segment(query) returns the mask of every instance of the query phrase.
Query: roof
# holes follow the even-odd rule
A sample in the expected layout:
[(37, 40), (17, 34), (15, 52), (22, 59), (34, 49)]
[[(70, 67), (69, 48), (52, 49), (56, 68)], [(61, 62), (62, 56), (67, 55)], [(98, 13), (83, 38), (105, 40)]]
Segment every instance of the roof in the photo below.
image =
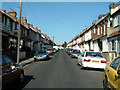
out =
[(117, 31), (116, 31), (109, 35), (109, 38), (119, 35), (120, 35), (120, 30), (119, 30)]
[(99, 24), (102, 20), (106, 18), (110, 13), (111, 12), (107, 13), (106, 15), (99, 19), (95, 21), (95, 25)]
[(93, 40), (96, 40), (102, 37), (102, 35), (100, 35), (98, 36)]
[(15, 21), (17, 21), (18, 23), (19, 19), (18, 18), (11, 15), (6, 12), (7, 11), (0, 8), (0, 11)]

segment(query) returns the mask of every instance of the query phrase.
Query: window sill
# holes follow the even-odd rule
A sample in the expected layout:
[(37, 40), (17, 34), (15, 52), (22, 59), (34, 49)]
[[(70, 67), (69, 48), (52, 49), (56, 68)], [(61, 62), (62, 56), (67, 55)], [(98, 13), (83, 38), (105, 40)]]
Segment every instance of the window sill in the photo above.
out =
[(120, 26), (120, 24), (119, 24), (116, 26), (113, 27), (116, 28)]

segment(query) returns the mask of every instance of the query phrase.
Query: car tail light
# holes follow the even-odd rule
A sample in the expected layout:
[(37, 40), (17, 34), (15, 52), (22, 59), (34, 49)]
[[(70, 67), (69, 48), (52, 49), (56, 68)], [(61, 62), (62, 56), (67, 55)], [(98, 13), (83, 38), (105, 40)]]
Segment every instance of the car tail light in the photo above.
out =
[(106, 61), (105, 60), (101, 60), (101, 63), (106, 63)]
[(50, 52), (53, 52), (51, 49)]
[(90, 62), (92, 60), (90, 59), (84, 59), (84, 62)]

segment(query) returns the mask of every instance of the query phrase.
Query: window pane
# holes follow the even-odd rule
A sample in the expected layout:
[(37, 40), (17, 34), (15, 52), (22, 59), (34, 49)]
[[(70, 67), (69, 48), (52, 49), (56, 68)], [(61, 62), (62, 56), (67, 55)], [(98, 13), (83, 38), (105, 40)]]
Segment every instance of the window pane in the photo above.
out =
[(120, 69), (120, 63), (118, 69), (119, 71)]
[(116, 70), (120, 62), (120, 57), (116, 59), (112, 62), (111, 67)]
[(12, 60), (6, 56), (3, 56), (3, 57), (7, 64), (13, 64)]
[(85, 52), (82, 52), (81, 56), (84, 57)]
[(114, 46), (114, 40), (112, 40), (112, 50), (116, 50), (114, 48), (115, 44)]
[(100, 28), (98, 24), (98, 35), (100, 35)]

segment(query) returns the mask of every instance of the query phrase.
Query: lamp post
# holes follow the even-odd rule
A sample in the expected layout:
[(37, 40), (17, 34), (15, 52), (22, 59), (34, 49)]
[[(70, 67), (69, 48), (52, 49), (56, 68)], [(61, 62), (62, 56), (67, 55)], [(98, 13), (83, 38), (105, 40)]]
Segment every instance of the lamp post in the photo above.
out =
[(17, 64), (19, 64), (19, 53), (20, 41), (20, 36), (21, 24), (21, 10), (22, 0), (20, 0), (20, 5), (19, 18), (19, 26), (18, 35), (18, 39), (17, 52)]
[(54, 45), (54, 35), (53, 37), (53, 47)]

